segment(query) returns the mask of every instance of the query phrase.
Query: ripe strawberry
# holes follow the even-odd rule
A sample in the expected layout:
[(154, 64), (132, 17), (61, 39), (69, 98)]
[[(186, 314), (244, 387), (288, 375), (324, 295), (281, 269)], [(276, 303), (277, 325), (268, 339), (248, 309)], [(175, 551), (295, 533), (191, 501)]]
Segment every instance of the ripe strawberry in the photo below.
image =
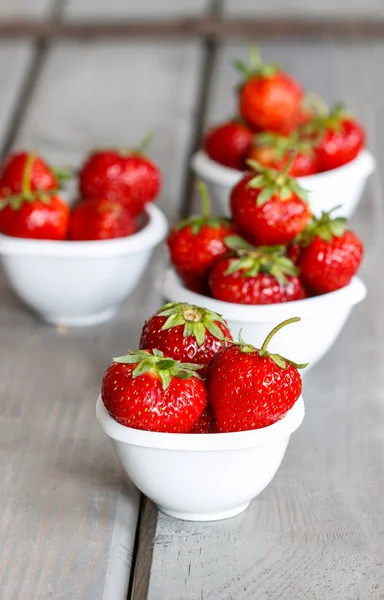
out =
[(299, 185), (295, 179), (287, 175), (287, 171), (290, 167), (290, 161), (286, 164), (284, 170), (279, 172), (263, 167), (255, 161), (248, 161), (257, 173), (247, 174), (231, 189), (230, 202), (233, 219), (238, 227), (254, 245), (264, 245), (287, 244), (302, 232), (310, 218), (311, 214), (307, 201), (306, 191)]
[(321, 294), (334, 291), (347, 285), (359, 268), (363, 255), (363, 244), (356, 234), (346, 229), (346, 219), (340, 218), (331, 219), (330, 213), (323, 213), (320, 219), (313, 217), (312, 221), (299, 239), (303, 248), (298, 263), (304, 285), (315, 294)]
[(283, 136), (269, 132), (263, 132), (255, 136), (254, 141), (248, 153), (248, 159), (255, 160), (264, 167), (272, 168), (277, 171), (282, 171), (291, 158), (291, 151), (295, 150), (296, 152), (287, 173), (293, 177), (301, 177), (311, 175), (317, 173), (317, 166), (315, 154), (312, 145), (309, 140), (301, 140), (297, 133), (290, 136)]
[(161, 182), (161, 175), (157, 166), (143, 154), (141, 149), (106, 149), (95, 152), (88, 157), (81, 169), (79, 175), (80, 192), (82, 197), (87, 198), (102, 197), (114, 201), (120, 202), (135, 217), (142, 213), (146, 204), (154, 200), (159, 193)]
[(285, 254), (285, 250), (283, 246), (253, 248), (243, 240), (234, 236), (226, 240), (227, 244), (235, 250), (236, 255), (229, 258), (223, 258), (216, 262), (211, 271), (209, 281), (212, 297), (222, 301), (243, 304), (271, 304), (299, 300), (305, 298), (305, 291), (298, 276), (299, 271)]
[(169, 233), (167, 242), (171, 260), (181, 278), (189, 289), (201, 293), (206, 293), (208, 273), (215, 261), (229, 252), (224, 242), (225, 237), (236, 232), (236, 228), (228, 219), (219, 217), (211, 217), (209, 213), (209, 198), (205, 184), (199, 183), (199, 189), (201, 194), (203, 206), (203, 216), (191, 216), (179, 222)]
[(365, 146), (365, 133), (363, 127), (348, 113), (347, 113), (342, 105), (338, 104), (326, 115), (318, 117), (304, 126), (303, 132), (313, 137), (316, 142), (315, 150), (320, 171), (325, 171), (337, 168), (353, 160)]
[(208, 396), (215, 416), (218, 432), (230, 432), (257, 429), (268, 426), (283, 418), (292, 407), (300, 396), (302, 388), (302, 381), (298, 369), (307, 366), (297, 364), (277, 354), (270, 354), (267, 349), (269, 342), (276, 332), (286, 325), (301, 320), (296, 317), (283, 322), (274, 328), (267, 337), (260, 350), (244, 342), (239, 334), (239, 344), (234, 343), (220, 351), (211, 362), (207, 380)]
[(156, 348), (162, 351), (167, 356), (185, 363), (192, 363), (202, 365), (201, 376), (205, 377), (208, 364), (212, 358), (221, 348), (229, 343), (227, 339), (232, 340), (232, 336), (224, 319), (219, 315), (207, 309), (184, 303), (167, 303), (146, 321), (143, 328), (140, 341), (140, 348), (152, 349)]
[(31, 190), (31, 177), (35, 159), (34, 155), (29, 154), (26, 164), (23, 178), (22, 193), (3, 196), (0, 205), (0, 228), (2, 233), (9, 236), (26, 238), (60, 240), (66, 239), (69, 217), (69, 208), (59, 195), (49, 192)]
[(127, 210), (118, 202), (111, 201), (104, 198), (96, 198), (88, 200), (83, 200), (75, 206), (70, 216), (68, 237), (72, 240), (101, 240), (124, 237), (134, 234), (137, 230), (137, 226), (135, 220)]
[(258, 130), (265, 130), (288, 135), (294, 128), (296, 124), (296, 116), (299, 109), (303, 94), (301, 87), (293, 78), (282, 71), (275, 65), (262, 63), (258, 52), (252, 49), (250, 60), (250, 67), (241, 61), (236, 61), (235, 65), (241, 73), (246, 78), (239, 91), (239, 110), (242, 117), (249, 126)]
[(209, 131), (204, 138), (204, 149), (211, 159), (223, 165), (233, 169), (242, 170), (245, 168), (245, 161), (252, 139), (253, 134), (245, 125), (240, 122), (234, 121), (230, 121), (214, 128)]
[(214, 416), (212, 410), (208, 404), (207, 405), (203, 412), (198, 421), (188, 433), (204, 434), (211, 433), (216, 433), (217, 431)]
[(118, 358), (107, 368), (103, 378), (101, 394), (105, 406), (111, 416), (122, 425), (138, 429), (153, 431), (175, 433), (187, 433), (198, 421), (206, 405), (207, 392), (197, 373), (198, 366), (190, 364), (185, 364), (166, 357), (156, 349), (152, 351), (140, 350)]
[(10, 155), (6, 160), (2, 166), (0, 174), (0, 191), (5, 195), (11, 195), (20, 194), (22, 191), (23, 178), (26, 170), (28, 158), (33, 156), (33, 163), (30, 173), (30, 186), (32, 191), (50, 191), (58, 189), (60, 182), (70, 178), (73, 174), (72, 170), (68, 167), (53, 167), (45, 162), (43, 158), (34, 153), (30, 153), (22, 151)]

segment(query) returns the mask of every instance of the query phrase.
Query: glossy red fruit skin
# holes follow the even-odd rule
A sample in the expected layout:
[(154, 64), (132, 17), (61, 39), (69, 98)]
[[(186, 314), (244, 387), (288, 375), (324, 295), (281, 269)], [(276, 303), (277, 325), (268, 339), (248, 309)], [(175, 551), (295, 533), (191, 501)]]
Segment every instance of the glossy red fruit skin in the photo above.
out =
[(299, 243), (291, 242), (286, 248), (286, 253), (288, 258), (295, 264), (297, 264), (299, 260), (301, 254), (302, 248)]
[(125, 237), (134, 234), (137, 230), (137, 226), (135, 220), (127, 210), (118, 202), (111, 201), (103, 198), (95, 198), (81, 201), (72, 211), (70, 216), (68, 238), (75, 241), (98, 240), (102, 240)]
[(198, 421), (192, 428), (188, 433), (199, 434), (204, 434), (217, 433), (217, 430), (214, 416), (210, 407), (207, 405), (203, 412)]
[(333, 237), (332, 241), (328, 242), (316, 236), (310, 244), (302, 250), (300, 257), (298, 261), (298, 266), (301, 272), (301, 278), (305, 286), (312, 292), (316, 294), (322, 294), (334, 291), (346, 286), (351, 280), (357, 271), (363, 258), (363, 246), (361, 241), (356, 234), (350, 231), (346, 231), (341, 237)]
[(231, 210), (235, 223), (240, 230), (247, 234), (247, 238), (255, 245), (286, 245), (302, 232), (311, 217), (311, 213), (308, 204), (292, 193), (288, 199), (282, 200), (276, 195), (260, 206), (256, 203), (261, 190), (247, 187), (248, 182), (254, 178), (254, 174), (247, 174), (233, 187), (230, 196), (230, 202)]
[(171, 261), (180, 277), (188, 288), (198, 293), (206, 293), (208, 274), (213, 264), (220, 258), (228, 253), (228, 248), (224, 245), (224, 240), (227, 236), (236, 234), (237, 230), (234, 224), (229, 221), (215, 228), (207, 224), (203, 225), (197, 235), (193, 231), (192, 226), (189, 225), (180, 229), (172, 229), (167, 239), (167, 243)]
[(161, 184), (161, 175), (157, 166), (146, 157), (139, 154), (125, 155), (114, 150), (105, 150), (90, 155), (82, 167), (79, 174), (79, 184), (81, 196), (85, 198), (103, 197), (107, 199), (119, 202), (135, 217), (142, 213), (146, 204), (154, 200), (158, 195)]
[[(282, 159), (278, 160), (274, 158), (274, 152), (273, 148), (263, 147), (255, 145), (256, 146), (251, 147), (248, 158), (258, 161), (261, 165), (278, 171), (282, 171), (290, 158), (289, 153)], [(317, 160), (315, 155), (298, 152), (295, 156), (291, 165), (288, 170), (288, 175), (294, 177), (302, 177), (312, 175), (318, 172)]]
[(253, 128), (285, 134), (289, 133), (295, 128), (297, 115), (303, 94), (301, 87), (293, 78), (282, 72), (277, 73), (268, 77), (257, 75), (247, 80), (242, 87), (239, 93), (239, 107), (240, 113), (247, 124)]
[(342, 121), (340, 130), (330, 129), (326, 130), (315, 150), (320, 171), (328, 171), (339, 167), (353, 160), (365, 146), (365, 132), (361, 125), (353, 119), (347, 118)]
[(58, 196), (49, 196), (49, 203), (47, 204), (38, 199), (31, 202), (24, 202), (19, 210), (15, 210), (8, 206), (0, 211), (0, 223), (1, 233), (13, 237), (37, 239), (64, 240), (67, 235), (70, 211), (68, 205)]
[(243, 271), (239, 270), (231, 274), (226, 274), (227, 269), (236, 258), (229, 258), (218, 261), (213, 267), (210, 274), (209, 281), (210, 289), (213, 297), (221, 301), (242, 304), (254, 305), (261, 304), (271, 304), (294, 301), (305, 298), (305, 290), (299, 278), (295, 276), (287, 276), (288, 283), (286, 286), (281, 283), (272, 275), (265, 273), (260, 273), (253, 277), (246, 276)]
[(288, 363), (286, 369), (280, 369), (270, 357), (260, 357), (257, 352), (249, 353), (242, 352), (239, 346), (233, 345), (224, 349), (216, 355), (210, 365), (207, 381), (208, 396), (215, 416), (218, 432), (232, 432), (263, 428), (268, 426), (283, 418), (293, 405), (301, 393), (302, 385), (301, 377), (296, 368)]
[[(22, 193), (22, 182), (27, 159), (30, 154), (27, 152), (19, 152), (9, 156), (6, 160), (2, 167), (0, 175), (0, 191), (5, 195), (13, 195)], [(37, 191), (42, 190), (47, 191), (59, 188), (59, 183), (54, 173), (41, 157), (36, 156), (31, 170), (30, 187), (32, 191)]]
[(205, 151), (211, 159), (225, 166), (233, 169), (242, 170), (245, 168), (245, 162), (253, 136), (253, 132), (242, 123), (232, 122), (227, 122), (211, 130), (205, 135), (203, 147)]
[(207, 391), (201, 380), (196, 377), (192, 377), (184, 380), (173, 377), (167, 389), (163, 390), (160, 378), (155, 374), (149, 372), (135, 378), (131, 375), (137, 365), (117, 363), (113, 362), (107, 369), (104, 375), (102, 383), (102, 399), (109, 414), (118, 422), (125, 426), (143, 430), (173, 433), (187, 433), (199, 419), (206, 405)]
[[(204, 343), (200, 347), (194, 336), (183, 337), (184, 324), (161, 331), (161, 329), (167, 320), (167, 317), (154, 315), (145, 322), (142, 330), (140, 342), (140, 349), (157, 349), (162, 351), (164, 355), (182, 362), (204, 365), (204, 369), (199, 370), (199, 375), (204, 378), (206, 374), (208, 366), (213, 357), (222, 347), (226, 346), (229, 342), (217, 339), (206, 329)], [(222, 323), (218, 321), (214, 321), (227, 339), (232, 340), (232, 336), (228, 328)]]

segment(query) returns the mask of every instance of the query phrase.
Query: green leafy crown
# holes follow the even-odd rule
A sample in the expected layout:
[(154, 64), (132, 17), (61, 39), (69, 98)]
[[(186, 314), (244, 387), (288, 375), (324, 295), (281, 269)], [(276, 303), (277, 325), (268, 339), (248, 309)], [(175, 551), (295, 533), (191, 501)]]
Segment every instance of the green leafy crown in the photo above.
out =
[(279, 66), (271, 63), (269, 64), (262, 63), (262, 62), (259, 50), (257, 46), (251, 46), (249, 54), (249, 64), (248, 64), (241, 60), (237, 59), (233, 62), (234, 66), (245, 79), (248, 79), (255, 76), (266, 77), (271, 77), (276, 73), (281, 70)]
[(332, 212), (340, 208), (340, 206), (336, 206), (330, 212), (322, 212), (320, 219), (313, 215), (310, 221), (307, 225), (304, 230), (294, 241), (304, 248), (309, 245), (316, 236), (327, 242), (331, 242), (334, 237), (341, 237), (346, 231), (348, 222), (346, 218), (340, 217), (332, 218), (331, 216)]
[(214, 312), (204, 308), (186, 303), (179, 303), (175, 302), (166, 304), (157, 312), (157, 317), (168, 317), (161, 329), (164, 330), (183, 325), (183, 338), (193, 336), (200, 347), (203, 345), (207, 331), (217, 339), (223, 341), (225, 337), (224, 334), (217, 324), (217, 322), (227, 325), (222, 316)]
[(289, 136), (284, 136), (271, 132), (263, 132), (255, 135), (254, 140), (257, 146), (272, 148), (275, 160), (282, 160), (294, 149), (300, 153), (312, 157), (314, 144), (311, 139), (302, 139), (297, 132)]
[(261, 206), (272, 198), (272, 196), (277, 196), (283, 201), (289, 199), (293, 193), (307, 204), (308, 200), (307, 191), (301, 187), (295, 178), (287, 175), (288, 171), (294, 159), (296, 152), (294, 151), (281, 172), (277, 171), (273, 169), (264, 167), (259, 162), (250, 159), (245, 162), (257, 173), (247, 184), (247, 187), (261, 190), (257, 198), (257, 205)]

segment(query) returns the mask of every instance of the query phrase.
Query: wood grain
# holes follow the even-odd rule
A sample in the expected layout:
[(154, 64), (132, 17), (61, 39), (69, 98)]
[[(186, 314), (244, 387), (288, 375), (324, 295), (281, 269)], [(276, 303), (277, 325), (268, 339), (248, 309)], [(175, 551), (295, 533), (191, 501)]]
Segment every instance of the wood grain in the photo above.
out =
[[(154, 254), (150, 266), (141, 283), (115, 320), (102, 326), (81, 330), (58, 330), (41, 325), (18, 304), (1, 280), (0, 327), (0, 382), (1, 390), (0, 437), (0, 467), (2, 482), (0, 493), (0, 597), (12, 600), (47, 599), (122, 600), (126, 597), (140, 495), (124, 479), (116, 457), (95, 419), (95, 403), (103, 372), (113, 356), (137, 346), (142, 322), (161, 304), (153, 288), (154, 278), (165, 263), (165, 252), (160, 247)], [(162, 168), (165, 180), (159, 204), (172, 219), (181, 201), (180, 189), (196, 98), (200, 56), (199, 48), (192, 43), (108, 44), (58, 44), (47, 57), (20, 126), (15, 147), (37, 148), (49, 161), (64, 163), (78, 162), (89, 149), (106, 145), (127, 146), (137, 143), (150, 129), (156, 133), (150, 153)]]
[[(209, 524), (184, 523), (159, 514), (148, 598), (152, 600), (208, 599), (227, 600), (324, 600), (381, 600), (384, 596), (384, 510), (382, 499), (384, 488), (384, 409), (382, 394), (384, 384), (383, 317), (384, 285), (379, 274), (383, 247), (383, 211), (382, 176), (379, 170), (371, 181), (364, 199), (351, 224), (366, 242), (366, 256), (361, 275), (368, 287), (369, 294), (365, 302), (355, 309), (339, 339), (324, 360), (307, 376), (304, 387), (307, 414), (302, 427), (293, 436), (281, 468), (272, 483), (252, 504), (247, 512), (231, 520)], [(384, 44), (361, 44), (353, 46), (283, 43), (262, 47), (267, 59), (283, 61), (305, 84), (330, 100), (345, 98), (367, 126), (370, 146), (382, 162), (384, 124), (382, 116), (381, 97), (377, 93), (377, 70), (384, 57)], [(224, 46), (215, 71), (215, 81), (208, 118), (214, 120), (222, 118), (234, 107), (228, 95), (236, 78), (229, 65), (229, 56), (246, 56), (245, 46)]]

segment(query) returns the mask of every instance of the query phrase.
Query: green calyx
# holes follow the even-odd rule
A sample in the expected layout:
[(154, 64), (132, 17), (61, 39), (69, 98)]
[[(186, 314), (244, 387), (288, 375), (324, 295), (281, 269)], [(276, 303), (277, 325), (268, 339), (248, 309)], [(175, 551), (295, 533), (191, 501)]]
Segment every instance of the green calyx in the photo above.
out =
[(227, 325), (221, 315), (207, 309), (185, 303), (179, 303), (178, 302), (165, 304), (156, 315), (160, 317), (168, 317), (161, 329), (166, 330), (179, 326), (184, 326), (183, 333), (184, 339), (193, 335), (199, 347), (203, 345), (207, 331), (217, 339), (222, 341), (226, 338), (217, 324), (217, 322)]
[(273, 196), (277, 196), (280, 200), (284, 201), (290, 198), (293, 193), (304, 202), (308, 203), (308, 198), (307, 191), (301, 187), (295, 178), (291, 177), (287, 174), (297, 152), (292, 152), (290, 159), (287, 162), (283, 170), (279, 172), (273, 169), (263, 167), (259, 162), (250, 159), (245, 162), (257, 173), (247, 184), (247, 187), (261, 190), (257, 198), (257, 205), (261, 206), (270, 200)]
[(300, 317), (293, 317), (282, 322), (272, 329), (264, 341), (260, 350), (249, 344), (245, 343), (242, 337), (242, 333), (240, 330), (238, 337), (239, 343), (233, 342), (231, 343), (240, 347), (240, 351), (247, 354), (256, 353), (263, 357), (267, 357), (273, 360), (277, 366), (283, 369), (287, 369), (287, 363), (298, 369), (305, 368), (309, 363), (304, 363), (300, 364), (275, 353), (269, 353), (267, 349), (270, 342), (274, 335), (282, 328), (289, 324), (300, 321)]
[(347, 226), (347, 219), (343, 217), (332, 218), (331, 213), (341, 207), (337, 206), (328, 212), (323, 212), (320, 218), (313, 216), (304, 230), (294, 241), (302, 247), (306, 247), (312, 242), (315, 237), (318, 237), (327, 242), (331, 242), (334, 237), (340, 237), (345, 233)]
[(29, 154), (26, 160), (22, 180), (22, 190), (20, 194), (13, 194), (7, 195), (2, 199), (0, 201), (0, 210), (1, 210), (8, 206), (13, 210), (17, 211), (26, 203), (32, 203), (37, 200), (38, 200), (49, 206), (50, 201), (50, 196), (55, 195), (59, 190), (39, 191), (41, 190), (33, 191), (31, 189), (31, 181), (33, 165), (38, 154), (34, 151)]
[(304, 95), (301, 105), (304, 110), (308, 110), (311, 114), (319, 116), (326, 116), (329, 112), (329, 108), (327, 104), (320, 96), (313, 92), (307, 91)]
[(229, 275), (241, 270), (244, 276), (249, 277), (255, 277), (262, 273), (270, 274), (275, 277), (278, 281), (284, 285), (288, 284), (287, 276), (294, 276), (299, 274), (299, 270), (294, 264), (286, 255), (286, 248), (282, 245), (253, 247), (238, 236), (227, 236), (224, 241), (228, 248), (232, 249), (237, 258), (231, 262), (224, 275)]
[(60, 183), (64, 183), (64, 182), (72, 180), (77, 174), (77, 168), (67, 165), (54, 166), (50, 165), (50, 168)]
[(210, 199), (206, 185), (201, 180), (197, 185), (202, 201), (202, 216), (190, 216), (180, 221), (175, 227), (176, 230), (180, 230), (191, 226), (191, 230), (194, 235), (198, 234), (204, 225), (208, 225), (214, 229), (218, 229), (223, 225), (228, 225), (229, 221), (223, 217), (214, 217), (210, 215)]
[(249, 59), (249, 65), (243, 61), (238, 59), (233, 62), (234, 67), (236, 68), (245, 79), (249, 79), (255, 76), (266, 77), (270, 77), (277, 73), (280, 69), (278, 65), (274, 64), (262, 64), (261, 58), (259, 50), (257, 46), (253, 46), (250, 48)]
[(313, 147), (314, 145), (312, 141), (307, 139), (303, 139), (296, 133), (289, 136), (284, 136), (270, 132), (263, 132), (256, 135), (254, 139), (257, 145), (258, 146), (271, 148), (273, 150), (274, 158), (277, 160), (282, 160), (291, 152), (293, 148), (299, 153), (309, 156), (313, 155)]
[(343, 130), (343, 121), (347, 118), (351, 117), (353, 115), (348, 111), (347, 111), (343, 103), (336, 103), (329, 111), (320, 113), (307, 123), (300, 128), (300, 133), (307, 135), (317, 136), (317, 140), (314, 136), (314, 142), (317, 142), (323, 133), (327, 130), (339, 132)]
[(138, 364), (132, 373), (133, 378), (138, 377), (150, 372), (158, 376), (161, 380), (163, 390), (166, 390), (174, 377), (185, 380), (193, 376), (201, 379), (197, 371), (203, 367), (203, 365), (199, 365), (181, 362), (170, 358), (164, 357), (164, 355), (160, 350), (154, 349), (153, 354), (145, 350), (131, 351), (125, 356), (114, 358), (114, 362), (126, 364)]

